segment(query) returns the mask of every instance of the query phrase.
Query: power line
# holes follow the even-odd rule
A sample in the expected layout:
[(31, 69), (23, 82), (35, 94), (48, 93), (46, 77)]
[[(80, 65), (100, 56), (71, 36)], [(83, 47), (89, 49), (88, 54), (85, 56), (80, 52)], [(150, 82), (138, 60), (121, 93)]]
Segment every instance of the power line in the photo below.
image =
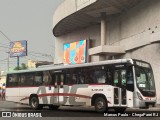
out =
[(0, 52), (4, 52), (9, 50), (6, 48), (2, 48), (1, 47)]
[(42, 53), (34, 51), (30, 51), (27, 53), (34, 53), (32, 54), (36, 53), (34, 54), (39, 54), (43, 56), (52, 56), (52, 55), (44, 53)]
[(52, 61), (54, 60), (54, 56), (53, 56), (50, 54), (43, 53), (32, 51), (28, 52), (30, 53), (33, 54), (31, 53), (35, 54), (39, 54), (43, 56), (44, 57), (49, 57), (53, 60)]
[(4, 46), (0, 45), (1, 48), (10, 48), (5, 46)]
[(10, 46), (2, 43), (1, 43), (0, 42), (1, 45), (9, 47), (7, 46)]
[[(28, 53), (32, 53), (39, 54), (43, 56), (49, 56), (53, 57), (53, 56), (48, 54), (35, 51), (29, 51), (28, 49)], [(9, 48), (11, 47), (7, 47), (10, 45), (3, 44), (2, 43), (0, 47), (5, 48)], [(1, 31), (0, 31), (7, 39), (8, 40), (11, 42), (13, 42)]]
[[(7, 58), (8, 59), (0, 60), (0, 62), (8, 62), (5, 60), (9, 59)], [(22, 61), (20, 62), (28, 62), (24, 60)], [(18, 62), (16, 61), (9, 61), (12, 62)]]
[(9, 58), (4, 58), (6, 59), (0, 60), (1, 62), (7, 60)]
[(13, 42), (7, 37), (9, 36), (5, 35), (0, 29), (0, 33), (10, 42)]
[[(52, 62), (53, 60), (53, 56), (45, 53), (42, 53), (34, 51), (29, 51), (27, 52), (31, 54), (28, 56), (32, 55), (31, 56), (38, 58), (36, 57), (41, 58), (43, 59), (47, 57), (52, 57)], [(13, 42), (14, 41), (10, 41), (12, 40), (5, 34), (0, 30), (0, 32), (9, 42)], [(10, 49), (9, 45), (4, 44), (0, 44), (0, 46), (1, 48)], [(9, 66), (9, 56), (8, 58), (8, 64)], [(42, 55), (40, 56), (36, 56), (38, 55), (36, 54)], [(11, 61), (10, 61), (11, 64), (13, 62)], [(8, 51), (10, 51), (9, 49)], [(35, 53), (36, 55), (34, 55)], [(55, 49), (55, 48), (54, 47), (54, 49)], [(8, 53), (9, 55), (9, 52)], [(16, 61), (15, 60), (15, 62), (16, 62)]]
[(44, 53), (37, 52), (35, 51), (29, 51), (29, 53), (33, 53), (40, 54), (46, 54)]
[(31, 56), (36, 57), (43, 58), (47, 58), (43, 56), (38, 56), (30, 53)]
[[(10, 65), (15, 65), (16, 67), (16, 63), (10, 63)], [(0, 64), (2, 66), (7, 66), (5, 64), (1, 63)]]

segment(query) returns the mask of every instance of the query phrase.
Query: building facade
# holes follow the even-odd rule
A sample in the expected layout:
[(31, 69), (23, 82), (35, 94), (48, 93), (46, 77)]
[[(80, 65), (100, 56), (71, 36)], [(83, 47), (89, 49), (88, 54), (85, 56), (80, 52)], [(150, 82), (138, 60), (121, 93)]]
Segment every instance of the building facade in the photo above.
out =
[(28, 65), (27, 65), (29, 69), (33, 68), (37, 68), (38, 66), (47, 65), (53, 64), (53, 62), (44, 61), (40, 61), (28, 60)]
[(63, 46), (65, 43), (69, 43), (84, 39), (90, 41), (89, 49), (87, 49), (88, 55), (90, 58), (90, 62), (112, 59), (130, 58), (143, 60), (151, 63), (153, 69), (154, 75), (156, 81), (157, 99), (157, 103), (160, 104), (160, 93), (158, 92), (160, 89), (159, 85), (160, 85), (160, 38), (160, 0), (65, 0), (58, 7), (55, 12), (53, 18), (53, 33), (56, 38), (55, 43), (55, 63), (63, 63)]

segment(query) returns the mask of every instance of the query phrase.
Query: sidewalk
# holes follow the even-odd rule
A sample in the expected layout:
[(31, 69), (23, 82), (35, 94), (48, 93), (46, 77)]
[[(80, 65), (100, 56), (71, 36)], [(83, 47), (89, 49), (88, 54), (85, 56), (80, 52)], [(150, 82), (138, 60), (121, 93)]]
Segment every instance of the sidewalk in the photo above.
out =
[(2, 100), (2, 97), (0, 97), (0, 101), (4, 101), (6, 100)]

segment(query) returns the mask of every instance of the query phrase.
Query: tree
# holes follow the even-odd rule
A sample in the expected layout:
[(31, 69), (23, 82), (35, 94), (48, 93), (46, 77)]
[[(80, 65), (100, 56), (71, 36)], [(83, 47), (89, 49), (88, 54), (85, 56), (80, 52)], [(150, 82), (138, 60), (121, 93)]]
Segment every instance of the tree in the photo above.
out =
[(21, 65), (21, 69), (23, 70), (28, 69), (27, 65), (23, 63)]
[(19, 66), (19, 69), (18, 68), (18, 67), (15, 67), (14, 70), (20, 70), (24, 70), (28, 69), (27, 65), (23, 63), (22, 62), (21, 66)]

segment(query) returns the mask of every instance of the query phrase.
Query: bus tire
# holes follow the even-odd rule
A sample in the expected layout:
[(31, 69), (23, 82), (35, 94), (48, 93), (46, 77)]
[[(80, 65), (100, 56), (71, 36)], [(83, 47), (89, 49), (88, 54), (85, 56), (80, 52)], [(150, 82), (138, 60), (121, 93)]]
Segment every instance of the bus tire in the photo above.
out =
[(95, 101), (95, 110), (98, 112), (107, 112), (108, 110), (108, 105), (106, 101), (103, 97), (98, 97)]
[(57, 105), (49, 105), (49, 109), (52, 110), (56, 110), (60, 107)]
[(30, 104), (31, 108), (35, 110), (42, 109), (44, 107), (41, 105), (39, 105), (39, 102), (38, 97), (34, 96), (30, 98)]

